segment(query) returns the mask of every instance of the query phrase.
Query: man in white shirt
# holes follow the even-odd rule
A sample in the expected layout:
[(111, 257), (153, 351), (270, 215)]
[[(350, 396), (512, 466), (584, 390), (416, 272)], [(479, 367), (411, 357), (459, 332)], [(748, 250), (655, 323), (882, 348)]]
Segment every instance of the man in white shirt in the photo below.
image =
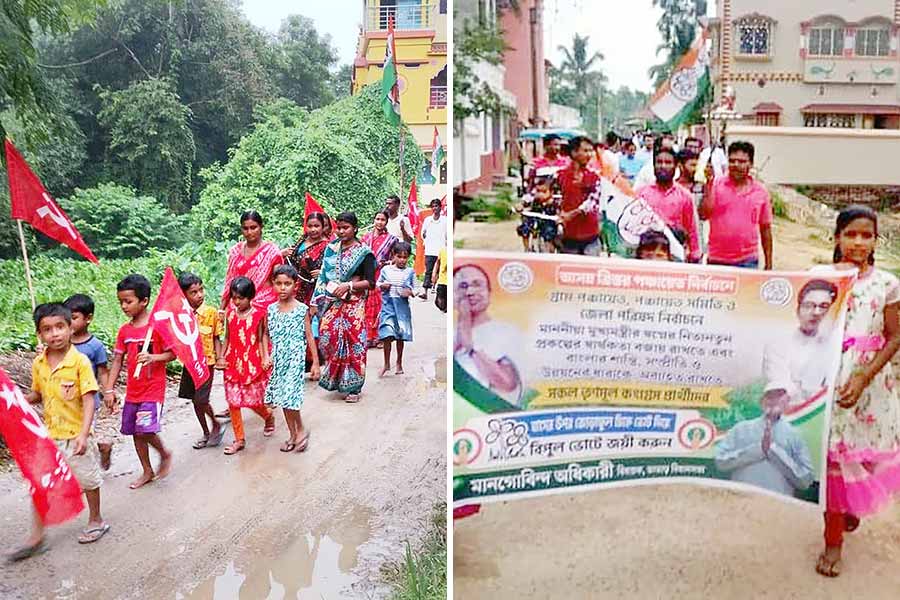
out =
[(432, 214), (424, 218), (422, 229), (422, 236), (424, 243), (425, 269), (424, 287), (420, 298), (427, 300), (428, 291), (432, 285), (432, 276), (434, 267), (441, 249), (445, 248), (447, 241), (446, 221), (441, 214), (442, 207), (440, 199), (433, 199), (430, 204)]
[(410, 223), (408, 217), (400, 214), (400, 206), (401, 202), (398, 196), (393, 194), (387, 197), (385, 209), (390, 217), (387, 224), (387, 231), (400, 240), (409, 243), (412, 241), (412, 228)]

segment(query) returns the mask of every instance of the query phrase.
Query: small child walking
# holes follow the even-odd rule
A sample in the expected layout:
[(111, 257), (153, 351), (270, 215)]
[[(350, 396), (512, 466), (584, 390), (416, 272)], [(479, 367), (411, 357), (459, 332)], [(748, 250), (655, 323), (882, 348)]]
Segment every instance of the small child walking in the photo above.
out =
[(293, 266), (285, 264), (275, 268), (273, 272), (273, 285), (279, 300), (268, 307), (267, 320), (268, 336), (272, 344), (272, 373), (265, 394), (265, 403), (269, 406), (282, 408), (290, 436), (280, 448), (281, 452), (304, 451), (309, 447), (310, 429), (304, 426), (300, 413), (304, 398), (306, 350), (309, 346), (312, 363), (310, 374), (311, 381), (318, 379), (320, 372), (316, 344), (312, 334), (311, 317), (308, 306), (296, 299), (296, 288), (299, 282), (299, 274)]
[[(115, 389), (122, 366), (126, 364), (126, 391), (122, 414), (121, 434), (133, 436), (134, 445), (143, 469), (141, 476), (129, 485), (130, 489), (137, 489), (152, 481), (166, 477), (170, 471), (172, 454), (164, 445), (159, 435), (162, 427), (162, 412), (166, 388), (166, 363), (175, 358), (174, 352), (164, 348), (164, 343), (157, 333), (151, 333), (150, 313), (148, 309), (151, 287), (147, 278), (139, 274), (130, 274), (117, 284), (117, 296), (123, 313), (131, 319), (119, 328), (114, 353), (114, 360), (109, 372), (108, 387), (104, 392), (104, 400), (110, 410), (115, 409), (117, 402)], [(160, 462), (157, 471), (152, 468), (149, 451), (151, 446), (160, 454)]]
[(834, 577), (840, 574), (843, 534), (857, 529), (859, 518), (882, 510), (900, 490), (900, 389), (895, 380), (890, 361), (900, 348), (900, 281), (893, 275), (874, 267), (874, 253), (878, 235), (877, 214), (866, 206), (850, 206), (841, 211), (836, 222), (834, 263), (840, 268), (858, 268), (859, 276), (851, 291), (845, 328), (843, 349), (831, 422), (827, 469), (827, 491), (825, 521), (825, 548), (818, 558), (816, 569), (822, 575)]
[(216, 366), (224, 371), (225, 393), (234, 433), (234, 441), (223, 450), (226, 455), (232, 455), (244, 449), (246, 445), (241, 409), (250, 408), (265, 421), (263, 435), (270, 438), (275, 432), (275, 419), (272, 411), (264, 405), (265, 392), (269, 379), (270, 358), (265, 309), (252, 307), (252, 301), (257, 292), (251, 279), (241, 276), (233, 279), (230, 285), (231, 305), (226, 315), (226, 339), (223, 357)]
[(386, 375), (391, 367), (391, 344), (396, 340), (397, 352), (396, 374), (403, 375), (403, 352), (405, 342), (411, 342), (413, 338), (412, 322), (409, 298), (413, 296), (415, 281), (414, 270), (407, 265), (411, 251), (410, 243), (401, 241), (394, 244), (391, 254), (391, 262), (383, 267), (376, 284), (382, 293), (383, 301), (379, 317), (378, 336), (383, 343), (384, 363), (380, 376)]
[[(178, 283), (197, 319), (200, 338), (207, 363), (210, 368), (210, 377), (200, 388), (196, 388), (193, 379), (186, 369), (182, 372), (179, 388), (178, 397), (192, 400), (195, 414), (201, 426), (203, 437), (194, 442), (193, 449), (200, 449), (220, 446), (225, 430), (216, 419), (210, 403), (210, 397), (214, 376), (213, 368), (222, 356), (221, 338), (223, 325), (215, 308), (204, 302), (205, 294), (202, 280), (195, 274), (186, 272), (179, 276)], [(211, 425), (206, 424), (208, 418)]]
[[(95, 309), (95, 303), (90, 296), (83, 294), (74, 294), (64, 301), (64, 306), (70, 310), (72, 317), (72, 342), (78, 351), (87, 356), (91, 362), (94, 374), (100, 390), (107, 389), (109, 371), (107, 351), (103, 343), (89, 332)], [(98, 390), (96, 397), (94, 419), (94, 437), (98, 447), (101, 467), (105, 472), (110, 469), (112, 447), (116, 439), (117, 420), (114, 414), (102, 404), (102, 395)]]
[[(36, 331), (45, 349), (35, 358), (32, 367), (32, 389), (26, 399), (31, 403), (43, 402), (45, 423), (50, 437), (64, 457), (84, 493), (89, 509), (88, 525), (78, 538), (79, 543), (86, 544), (99, 540), (109, 529), (100, 512), (100, 489), (102, 481), (97, 448), (91, 437), (91, 429), (98, 386), (89, 359), (72, 345), (71, 311), (60, 303), (39, 304), (33, 315)], [(7, 556), (10, 561), (23, 560), (46, 550), (45, 527), (36, 509), (33, 514), (32, 531), (25, 545)]]

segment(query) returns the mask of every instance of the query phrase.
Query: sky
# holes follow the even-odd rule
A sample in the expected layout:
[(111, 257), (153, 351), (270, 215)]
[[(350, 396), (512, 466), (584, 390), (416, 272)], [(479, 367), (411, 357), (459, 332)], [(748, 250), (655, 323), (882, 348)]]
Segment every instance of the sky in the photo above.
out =
[[(589, 52), (601, 51), (605, 58), (601, 66), (609, 80), (609, 88), (616, 89), (622, 85), (645, 92), (652, 92), (653, 88), (647, 72), (650, 67), (663, 61), (664, 53), (656, 57), (655, 50), (662, 40), (656, 25), (662, 10), (652, 6), (652, 0), (544, 0), (544, 35), (545, 55), (556, 67), (561, 64), (563, 55), (557, 48), (561, 45), (571, 47), (574, 34), (589, 35)], [(712, 15), (715, 2), (711, 0), (708, 4)]]
[(331, 34), (332, 45), (337, 51), (340, 64), (351, 64), (355, 56), (359, 28), (363, 19), (363, 2), (359, 0), (243, 0), (243, 11), (253, 24), (273, 33), (277, 31), (282, 20), (288, 15), (299, 14), (311, 18), (320, 34)]

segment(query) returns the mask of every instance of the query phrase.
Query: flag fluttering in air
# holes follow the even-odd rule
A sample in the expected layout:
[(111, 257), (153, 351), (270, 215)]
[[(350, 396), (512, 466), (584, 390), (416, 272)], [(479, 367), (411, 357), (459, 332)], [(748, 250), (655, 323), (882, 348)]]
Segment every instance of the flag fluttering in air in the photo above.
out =
[(9, 139), (6, 139), (5, 146), (11, 203), (10, 215), (14, 219), (28, 222), (31, 226), (45, 235), (67, 246), (91, 262), (99, 262), (68, 217), (48, 193), (38, 178)]
[(311, 195), (309, 192), (306, 192), (305, 198), (304, 219), (304, 233), (307, 233), (306, 220), (310, 214), (317, 213), (325, 214), (331, 224), (333, 231), (334, 229), (334, 224), (331, 218)]
[(197, 317), (180, 288), (171, 267), (167, 267), (162, 281), (157, 299), (151, 312), (151, 326), (154, 332), (158, 334), (168, 348), (171, 349), (193, 379), (196, 388), (201, 387), (211, 375), (203, 349)]
[(420, 232), (422, 224), (420, 216), (420, 212), (417, 199), (417, 190), (415, 181), (413, 181), (411, 185), (408, 200), (408, 218), (414, 234), (418, 236)]
[(709, 56), (706, 44), (708, 37), (705, 27), (685, 55), (679, 61), (668, 80), (658, 89), (649, 103), (648, 108), (672, 130), (677, 129), (688, 117), (698, 102), (702, 102), (710, 86), (709, 67)]
[(35, 509), (44, 525), (57, 525), (75, 518), (84, 508), (81, 488), (70, 469), (64, 457), (50, 437), (49, 433), (34, 410), (28, 403), (15, 383), (0, 368), (0, 431), (12, 456), (25, 478)]
[(437, 127), (434, 127), (431, 160), (431, 172), (436, 179), (440, 180), (440, 167), (445, 157), (445, 152), (441, 143)]
[(389, 24), (388, 35), (386, 41), (386, 51), (383, 66), (382, 91), (382, 103), (385, 114), (388, 120), (394, 125), (399, 125), (401, 121), (400, 104), (400, 98), (396, 60), (393, 19), (390, 19)]

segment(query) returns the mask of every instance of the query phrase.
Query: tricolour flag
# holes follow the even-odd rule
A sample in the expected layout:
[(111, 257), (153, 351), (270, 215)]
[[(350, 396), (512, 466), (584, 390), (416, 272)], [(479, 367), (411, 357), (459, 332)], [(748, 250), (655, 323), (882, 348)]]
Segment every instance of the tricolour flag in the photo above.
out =
[(157, 299), (151, 312), (151, 327), (162, 339), (167, 347), (171, 349), (193, 379), (196, 388), (200, 388), (211, 375), (203, 349), (197, 317), (180, 288), (171, 267), (167, 267), (162, 281)]
[(68, 217), (48, 193), (39, 179), (9, 139), (6, 139), (5, 146), (11, 205), (11, 217), (16, 220), (25, 221), (45, 235), (67, 246), (91, 262), (98, 263), (96, 258)]
[(26, 481), (35, 509), (44, 525), (58, 525), (74, 518), (84, 509), (81, 489), (61, 452), (57, 448), (39, 417), (23, 396), (17, 385), (0, 368), (0, 433)]
[(388, 36), (386, 40), (386, 52), (383, 66), (382, 93), (383, 94), (382, 103), (385, 114), (388, 120), (395, 125), (399, 125), (401, 121), (398, 77), (394, 39), (394, 34), (393, 19), (390, 19), (389, 26)]
[(710, 85), (709, 70), (709, 55), (706, 47), (707, 33), (705, 27), (689, 50), (681, 59), (666, 82), (658, 89), (648, 105), (649, 109), (672, 130), (677, 129), (688, 117), (698, 102), (702, 101)]
[(441, 143), (437, 127), (434, 127), (431, 160), (431, 172), (435, 178), (440, 179), (440, 167), (445, 157), (445, 153)]

